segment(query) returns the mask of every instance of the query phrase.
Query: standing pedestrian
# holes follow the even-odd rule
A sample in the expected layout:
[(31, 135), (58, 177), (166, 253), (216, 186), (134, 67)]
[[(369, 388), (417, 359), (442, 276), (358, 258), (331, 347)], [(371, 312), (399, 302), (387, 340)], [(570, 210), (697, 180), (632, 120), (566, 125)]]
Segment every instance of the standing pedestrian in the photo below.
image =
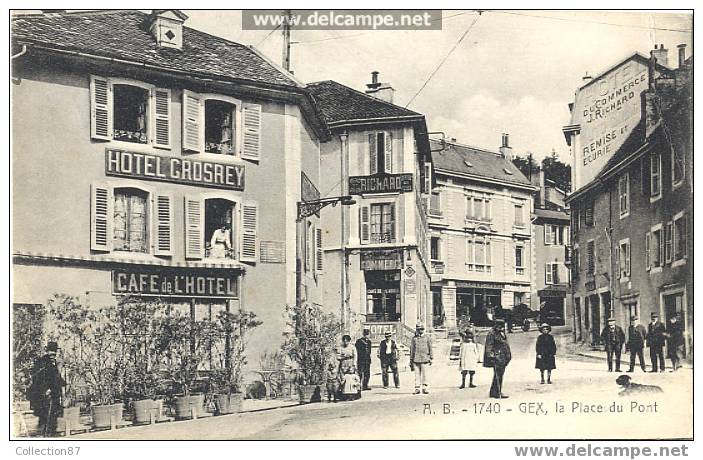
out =
[(50, 437), (56, 435), (58, 417), (62, 414), (62, 391), (66, 383), (60, 374), (56, 361), (56, 356), (59, 348), (57, 342), (50, 340), (45, 348), (46, 354), (38, 359), (32, 370), (32, 381), (29, 388), (30, 404), (35, 415), (39, 417), (39, 429), (42, 437)]
[(337, 402), (337, 398), (338, 390), (340, 385), (339, 378), (339, 374), (334, 362), (329, 362), (327, 369), (325, 373), (325, 378), (327, 398), (327, 402)]
[(415, 390), (414, 394), (420, 394), (422, 386), (422, 393), (429, 394), (428, 385), (428, 367), (432, 365), (433, 356), (431, 339), (424, 334), (425, 330), (424, 325), (419, 321), (416, 326), (416, 333), (411, 342), (410, 353), (410, 368), (415, 374)]
[(665, 326), (659, 320), (659, 315), (656, 313), (651, 313), (651, 320), (647, 330), (646, 343), (650, 350), (650, 357), (652, 364), (652, 370), (649, 372), (665, 371), (665, 363), (663, 350), (665, 339)]
[[(344, 334), (342, 338), (342, 345), (338, 351), (338, 355), (337, 358), (339, 362), (338, 373), (342, 376), (348, 373), (350, 368), (354, 368), (357, 360), (356, 352), (356, 348), (351, 345), (351, 336)], [(344, 377), (340, 377), (341, 380)]]
[(683, 323), (680, 319), (680, 314), (676, 313), (670, 320), (666, 333), (667, 341), (667, 353), (672, 363), (672, 368), (671, 372), (677, 371), (680, 367), (681, 360), (683, 359), (684, 353), (684, 332)]
[(611, 317), (608, 320), (608, 324), (601, 333), (601, 340), (603, 341), (607, 355), (608, 369), (609, 373), (613, 371), (613, 356), (615, 359), (615, 371), (620, 372), (621, 355), (623, 346), (625, 342), (625, 334), (621, 327), (617, 326), (615, 323), (615, 319)]
[(627, 347), (630, 353), (630, 362), (628, 372), (634, 372), (636, 355), (639, 359), (640, 366), (642, 371), (646, 372), (646, 368), (643, 351), (647, 332), (645, 328), (640, 324), (637, 316), (631, 316), (631, 323), (628, 329), (628, 336)]
[(477, 386), (473, 384), (473, 380), (479, 359), (479, 350), (477, 345), (474, 340), (474, 333), (468, 330), (462, 335), (463, 341), (460, 348), (460, 360), (459, 364), (461, 369), (462, 381), (460, 388), (461, 389), (465, 388), (466, 378), (467, 372), (469, 376), (469, 387), (474, 388)]
[(370, 368), (372, 348), (372, 343), (369, 338), (370, 332), (369, 328), (364, 327), (362, 337), (356, 341), (355, 345), (357, 352), (357, 366), (359, 375), (362, 385), (362, 390), (370, 390), (369, 384), (370, 376)]
[(555, 357), (557, 349), (554, 337), (550, 334), (551, 330), (551, 326), (544, 322), (540, 327), (541, 334), (538, 337), (536, 343), (536, 361), (535, 368), (540, 369), (541, 380), (541, 384), (545, 384), (544, 372), (547, 371), (547, 384), (552, 384), (551, 379), (552, 370), (556, 369), (555, 361)]
[(388, 330), (385, 334), (385, 340), (380, 343), (378, 351), (378, 356), (381, 363), (383, 388), (387, 390), (389, 383), (388, 375), (389, 369), (393, 374), (394, 383), (396, 388), (400, 387), (398, 368), (397, 364), (399, 357), (399, 352), (396, 342), (392, 338), (392, 333)]
[(511, 359), (511, 352), (505, 331), (505, 325), (504, 320), (496, 319), (492, 330), (487, 333), (484, 349), (483, 367), (492, 367), (494, 371), (493, 381), (490, 390), (489, 394), (491, 398), (509, 398), (503, 392), (503, 379), (505, 371)]

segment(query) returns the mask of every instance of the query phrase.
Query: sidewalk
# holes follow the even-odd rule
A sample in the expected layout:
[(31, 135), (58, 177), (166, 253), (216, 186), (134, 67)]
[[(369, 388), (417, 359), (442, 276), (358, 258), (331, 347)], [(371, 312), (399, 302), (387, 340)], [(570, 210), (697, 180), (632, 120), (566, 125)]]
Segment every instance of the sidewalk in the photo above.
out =
[[(607, 361), (607, 356), (605, 350), (580, 350), (575, 353), (580, 356)], [(622, 352), (621, 363), (626, 365), (624, 366), (629, 366), (629, 352)], [(683, 360), (680, 368), (692, 370), (693, 368), (693, 363)], [(645, 355), (645, 364), (650, 367), (651, 363), (648, 358), (650, 357)], [(667, 369), (670, 369), (671, 365), (671, 361), (667, 358), (666, 363)]]

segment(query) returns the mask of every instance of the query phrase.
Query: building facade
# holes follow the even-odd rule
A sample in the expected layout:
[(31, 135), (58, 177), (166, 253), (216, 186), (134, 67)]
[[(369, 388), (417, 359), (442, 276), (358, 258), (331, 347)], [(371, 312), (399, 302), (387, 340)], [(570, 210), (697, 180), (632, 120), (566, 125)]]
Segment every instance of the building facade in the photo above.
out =
[(544, 169), (540, 168), (531, 175), (530, 180), (538, 189), (535, 195), (532, 221), (535, 262), (534, 269), (534, 279), (530, 307), (534, 311), (540, 312), (540, 320), (553, 325), (573, 325), (573, 314), (571, 306), (569, 257), (570, 241), (570, 216), (565, 207), (566, 193), (545, 177)]
[(485, 325), (503, 309), (512, 309), (514, 305), (531, 303), (534, 249), (531, 215), (534, 188), (512, 162), (512, 149), (508, 146), (508, 135), (504, 135), (500, 153), (491, 152), (448, 141), (432, 141), (433, 185), (428, 207), (429, 239), (433, 304), (433, 322), (436, 327), (455, 328), (470, 318), (476, 324)]
[(598, 345), (605, 319), (612, 317), (625, 329), (636, 316), (644, 323), (648, 322), (651, 314), (656, 312), (666, 323), (678, 312), (685, 326), (687, 359), (691, 359), (693, 337), (692, 210), (692, 82), (691, 78), (692, 58), (685, 59), (685, 47), (679, 47), (678, 67), (669, 68), (667, 51), (662, 44), (652, 51), (646, 74), (648, 84), (637, 96), (640, 116), (620, 147), (612, 154), (593, 180), (567, 198), (572, 210), (573, 250), (572, 267), (575, 335), (578, 340)]
[(345, 330), (353, 334), (360, 333), (363, 326), (369, 327), (373, 341), (380, 340), (386, 331), (390, 331), (404, 342), (408, 342), (418, 321), (429, 323), (431, 311), (428, 261), (426, 251), (426, 224), (422, 200), (425, 183), (425, 171), (430, 168), (429, 147), (424, 116), (392, 104), (393, 89), (389, 85), (378, 83), (378, 74), (374, 72), (366, 94), (332, 81), (313, 83), (308, 86), (320, 107), (333, 135), (333, 140), (322, 145), (321, 160), (322, 171), (321, 188), (327, 196), (351, 196), (356, 203), (348, 206), (327, 207), (321, 211), (324, 233), (325, 292), (324, 297), (325, 308), (342, 316)]
[(149, 15), (135, 11), (113, 11), (25, 15), (13, 17), (12, 152), (13, 178), (13, 298), (16, 305), (43, 304), (54, 294), (69, 294), (92, 306), (108, 305), (127, 295), (158, 299), (195, 317), (214, 316), (221, 309), (247, 309), (264, 322), (251, 336), (253, 354), (278, 348), (285, 325), (284, 306), (299, 301), (322, 303), (322, 280), (316, 269), (316, 253), (310, 245), (322, 228), (318, 217), (296, 223), (296, 202), (302, 199), (303, 189), (319, 188), (320, 142), (328, 139), (328, 132), (303, 85), (258, 54), (255, 50), (184, 26), (187, 17), (178, 10), (158, 10)]

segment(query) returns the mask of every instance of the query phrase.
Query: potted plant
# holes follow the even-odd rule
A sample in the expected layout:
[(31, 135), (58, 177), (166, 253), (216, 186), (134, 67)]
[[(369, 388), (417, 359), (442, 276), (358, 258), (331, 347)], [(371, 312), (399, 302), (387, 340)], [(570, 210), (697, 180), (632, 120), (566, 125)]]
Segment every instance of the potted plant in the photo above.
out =
[(253, 312), (241, 311), (234, 313), (227, 311), (221, 311), (217, 317), (211, 340), (221, 346), (217, 367), (210, 374), (211, 389), (218, 414), (229, 414), (241, 411), (242, 405), (242, 370), (246, 362), (246, 343), (249, 333), (261, 323)]
[(296, 380), (301, 404), (320, 401), (320, 387), (324, 381), (325, 364), (333, 353), (341, 330), (341, 324), (333, 315), (324, 313), (319, 306), (308, 304), (298, 304), (292, 307), (287, 307), (289, 319), (289, 327), (284, 336), (283, 350), (297, 366), (297, 376)]

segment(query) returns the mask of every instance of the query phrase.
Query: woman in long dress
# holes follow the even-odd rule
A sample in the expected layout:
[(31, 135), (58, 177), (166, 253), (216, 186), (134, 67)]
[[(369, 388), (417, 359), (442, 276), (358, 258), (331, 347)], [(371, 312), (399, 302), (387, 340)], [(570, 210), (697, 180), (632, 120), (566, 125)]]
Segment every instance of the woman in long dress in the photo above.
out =
[(337, 357), (339, 362), (338, 371), (338, 379), (342, 396), (346, 398), (347, 391), (351, 391), (351, 387), (352, 381), (351, 376), (356, 375), (357, 350), (355, 346), (351, 344), (351, 337), (345, 333), (342, 338), (342, 346), (338, 349)]
[(553, 337), (550, 333), (552, 327), (545, 323), (543, 323), (540, 327), (541, 334), (538, 336), (536, 344), (536, 361), (535, 368), (540, 369), (541, 379), (541, 384), (545, 383), (544, 373), (547, 371), (547, 383), (551, 385), (551, 376), (552, 370), (556, 368), (555, 363), (555, 356), (557, 348)]
[(231, 249), (230, 234), (228, 227), (225, 223), (220, 228), (214, 231), (211, 240), (211, 257), (216, 258), (227, 258), (227, 251)]
[(462, 335), (463, 341), (460, 347), (460, 358), (459, 362), (462, 378), (460, 389), (465, 388), (467, 373), (469, 376), (469, 387), (474, 388), (477, 386), (473, 384), (473, 379), (479, 359), (479, 349), (477, 343), (474, 342), (474, 333), (467, 329), (465, 333)]

